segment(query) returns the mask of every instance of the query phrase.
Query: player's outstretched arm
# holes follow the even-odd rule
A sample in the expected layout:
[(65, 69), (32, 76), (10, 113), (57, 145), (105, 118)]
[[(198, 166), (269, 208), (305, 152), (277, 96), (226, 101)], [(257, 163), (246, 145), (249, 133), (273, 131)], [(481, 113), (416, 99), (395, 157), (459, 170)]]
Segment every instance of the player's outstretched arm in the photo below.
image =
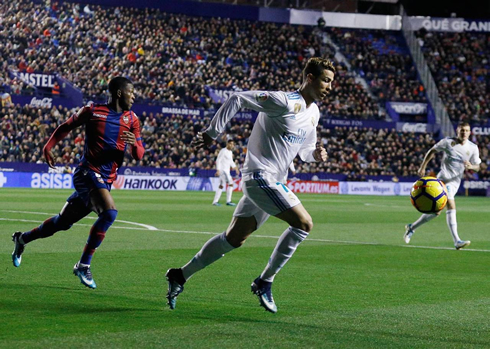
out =
[(211, 138), (216, 139), (218, 135), (224, 131), (227, 123), (243, 108), (247, 108), (259, 112), (263, 112), (270, 116), (278, 116), (284, 114), (287, 110), (287, 100), (284, 94), (279, 92), (257, 91), (236, 92), (220, 107), (211, 121), (210, 125), (205, 131)]
[(427, 152), (419, 169), (417, 172), (417, 174), (421, 177), (425, 176), (426, 168), (428, 164), (434, 157), (437, 151), (433, 148)]
[(81, 125), (84, 121), (84, 115), (92, 109), (89, 107), (82, 107), (77, 113), (73, 115), (66, 121), (57, 127), (43, 148), (43, 154), (47, 163), (49, 167), (54, 168), (54, 158), (51, 150), (57, 143), (63, 139), (68, 135), (70, 131), (76, 128)]

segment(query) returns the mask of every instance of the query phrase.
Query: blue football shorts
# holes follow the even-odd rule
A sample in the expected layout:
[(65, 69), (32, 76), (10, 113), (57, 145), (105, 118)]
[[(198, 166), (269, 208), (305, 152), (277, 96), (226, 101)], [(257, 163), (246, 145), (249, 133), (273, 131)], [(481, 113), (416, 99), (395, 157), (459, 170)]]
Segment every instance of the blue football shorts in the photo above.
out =
[(97, 189), (104, 189), (111, 190), (112, 184), (107, 183), (105, 179), (99, 174), (90, 169), (86, 168), (82, 168), (78, 167), (75, 171), (73, 177), (73, 184), (75, 188), (75, 192), (67, 199), (67, 202), (72, 202), (76, 200), (81, 200), (87, 207), (91, 206), (90, 198), (90, 194), (92, 190)]

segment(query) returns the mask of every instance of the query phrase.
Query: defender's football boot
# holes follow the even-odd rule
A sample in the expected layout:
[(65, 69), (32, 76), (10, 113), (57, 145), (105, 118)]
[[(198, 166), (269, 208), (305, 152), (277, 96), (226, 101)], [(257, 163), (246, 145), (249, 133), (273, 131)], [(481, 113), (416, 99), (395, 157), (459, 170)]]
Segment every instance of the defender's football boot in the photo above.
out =
[(79, 266), (79, 262), (77, 262), (74, 267), (73, 272), (74, 275), (78, 276), (82, 284), (90, 288), (94, 289), (96, 288), (96, 284), (94, 280), (93, 279), (92, 274), (90, 268), (90, 266), (84, 266), (86, 267)]
[(24, 252), (25, 244), (22, 244), (19, 240), (22, 234), (22, 232), (15, 232), (12, 236), (12, 240), (14, 243), (14, 249), (12, 253), (12, 260), (13, 264), (15, 267), (19, 267), (21, 263), (22, 257), (22, 253)]

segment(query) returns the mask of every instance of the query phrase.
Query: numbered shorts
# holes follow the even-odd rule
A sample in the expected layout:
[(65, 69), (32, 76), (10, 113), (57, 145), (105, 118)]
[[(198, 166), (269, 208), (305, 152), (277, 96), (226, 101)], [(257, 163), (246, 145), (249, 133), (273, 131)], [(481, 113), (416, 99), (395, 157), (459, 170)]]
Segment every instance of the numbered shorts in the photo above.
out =
[(224, 184), (228, 184), (230, 186), (234, 185), (233, 184), (233, 180), (229, 171), (220, 171), (219, 181), (219, 185), (224, 187), (226, 185)]
[(87, 207), (91, 207), (90, 196), (90, 192), (95, 189), (106, 189), (110, 191), (112, 184), (107, 183), (100, 175), (92, 170), (86, 168), (82, 168), (78, 167), (75, 171), (73, 177), (73, 184), (75, 188), (75, 192), (67, 199), (67, 202), (72, 202), (77, 200), (81, 200), (85, 205)]
[(444, 183), (446, 185), (448, 197), (449, 200), (454, 200), (456, 194), (460, 186), (461, 181), (459, 179), (457, 180), (449, 180), (447, 181), (442, 178), (440, 178)]
[(251, 174), (244, 174), (242, 178), (242, 188), (244, 195), (238, 204), (234, 213), (234, 217), (248, 217), (255, 216), (257, 223), (257, 229), (268, 219), (270, 215), (276, 215), (289, 209), (301, 203), (295, 194), (286, 186), (281, 182), (282, 178), (278, 180), (275, 176), (265, 173), (259, 172), (255, 172)]

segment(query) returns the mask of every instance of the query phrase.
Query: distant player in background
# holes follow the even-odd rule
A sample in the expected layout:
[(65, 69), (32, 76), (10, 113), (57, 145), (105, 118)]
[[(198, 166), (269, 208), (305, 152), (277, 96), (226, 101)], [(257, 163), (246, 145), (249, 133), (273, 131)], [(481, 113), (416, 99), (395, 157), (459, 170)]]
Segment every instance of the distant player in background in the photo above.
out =
[(93, 211), (97, 214), (98, 218), (92, 227), (86, 244), (80, 259), (75, 265), (73, 270), (74, 274), (80, 278), (82, 284), (90, 288), (97, 288), (90, 269), (92, 256), (104, 239), (106, 232), (116, 219), (118, 212), (110, 192), (112, 183), (117, 178), (117, 170), (123, 162), (125, 152), (129, 146), (132, 157), (139, 160), (143, 157), (144, 151), (140, 136), (140, 125), (138, 117), (130, 109), (134, 101), (134, 87), (131, 81), (123, 77), (116, 77), (111, 80), (109, 84), (110, 99), (108, 104), (85, 106), (56, 129), (43, 149), (44, 156), (50, 168), (55, 168), (53, 156), (51, 149), (75, 128), (85, 125), (86, 135), (84, 153), (79, 165), (74, 172), (73, 181), (75, 191), (69, 198), (59, 214), (48, 219), (38, 227), (25, 233), (17, 232), (13, 234), (14, 250), (12, 254), (13, 263), (16, 268), (20, 266), (25, 245), (40, 238), (46, 238), (61, 230), (67, 230), (75, 223)]
[(242, 171), (243, 195), (235, 210), (232, 220), (227, 230), (207, 241), (199, 252), (183, 267), (175, 269), (169, 269), (166, 275), (168, 282), (167, 300), (171, 309), (175, 309), (177, 296), (183, 291), (185, 282), (196, 273), (238, 247), (272, 215), (286, 222), (289, 226), (281, 235), (263, 272), (252, 282), (251, 289), (258, 298), (261, 306), (273, 313), (278, 311), (272, 295), (271, 287), (276, 275), (292, 256), (301, 242), (306, 239), (313, 226), (312, 219), (295, 194), (284, 185), (283, 181), (289, 166), (297, 155), (305, 162), (319, 162), (327, 160), (327, 154), (324, 148), (317, 144), (317, 128), (320, 116), (318, 107), (313, 101), (324, 99), (331, 92), (335, 69), (329, 60), (318, 58), (310, 58), (303, 71), (303, 81), (299, 90), (292, 92), (247, 91), (235, 93), (219, 109), (205, 132), (197, 135), (194, 144), (198, 147), (207, 147), (225, 130), (225, 126), (241, 108), (248, 108), (259, 112), (249, 139), (246, 157)]
[[(468, 140), (472, 130), (467, 122), (463, 122), (458, 125), (456, 132), (458, 137), (454, 138), (444, 138), (431, 148), (426, 154), (418, 172), (419, 177), (425, 176), (426, 168), (437, 152), (443, 152), (443, 157), (440, 171), (437, 175), (437, 178), (443, 181), (447, 187), (448, 197), (446, 216), (447, 224), (454, 241), (455, 248), (459, 250), (470, 245), (471, 241), (460, 240), (457, 227), (455, 196), (459, 188), (465, 170), (479, 171), (481, 162), (477, 145)], [(408, 245), (416, 229), (439, 215), (440, 213), (434, 214), (422, 214), (420, 218), (413, 223), (405, 226), (404, 240)]]
[(233, 151), (236, 143), (232, 140), (228, 140), (226, 146), (220, 150), (218, 156), (216, 160), (216, 166), (217, 170), (215, 175), (219, 177), (220, 182), (214, 196), (213, 205), (218, 206), (222, 206), (219, 202), (222, 192), (226, 185), (228, 185), (226, 192), (226, 205), (231, 206), (236, 206), (236, 204), (231, 201), (233, 190), (233, 180), (230, 173), (230, 168), (234, 169), (238, 177), (239, 171), (237, 164), (233, 161)]

